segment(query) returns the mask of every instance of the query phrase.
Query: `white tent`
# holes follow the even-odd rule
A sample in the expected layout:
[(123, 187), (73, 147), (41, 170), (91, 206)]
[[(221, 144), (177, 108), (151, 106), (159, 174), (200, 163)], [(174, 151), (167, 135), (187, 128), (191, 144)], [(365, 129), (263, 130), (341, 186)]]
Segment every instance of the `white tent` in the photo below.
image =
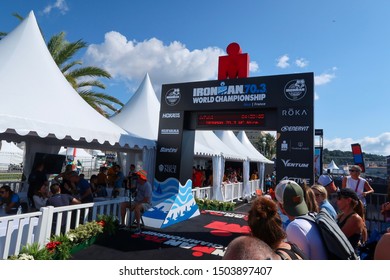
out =
[(123, 107), (119, 113), (110, 118), (111, 121), (124, 129), (147, 139), (157, 140), (158, 132), (159, 120), (160, 104), (153, 89), (148, 73), (146, 74), (140, 86), (131, 98)]
[(246, 131), (241, 131), (237, 134), (237, 138), (251, 153), (255, 155), (259, 158), (258, 167), (258, 171), (260, 182), (260, 188), (263, 189), (264, 187), (264, 180), (265, 164), (273, 164), (274, 162), (268, 159), (259, 152), (252, 144), (248, 138), (245, 132)]
[[(158, 134), (160, 103), (158, 100), (154, 91), (148, 74), (146, 74), (141, 84), (133, 96), (124, 106), (121, 111), (110, 119), (110, 120), (126, 130), (137, 134), (148, 139), (157, 140)], [(219, 156), (233, 160), (243, 161), (246, 158), (238, 154), (228, 147), (211, 131), (196, 131), (195, 135), (194, 154), (195, 156), (204, 157), (213, 157), (213, 162)], [(136, 157), (130, 158), (128, 157), (120, 161), (125, 162), (128, 169), (129, 163), (137, 162), (138, 158)], [(214, 171), (221, 166), (212, 167)], [(216, 182), (215, 186), (220, 186), (220, 182)], [(213, 178), (218, 178), (221, 176), (213, 176)], [(150, 173), (152, 170), (146, 170)], [(220, 180), (221, 182), (223, 173)]]
[(18, 147), (15, 143), (9, 143), (6, 141), (2, 140), (0, 143), (0, 170), (8, 170), (9, 165), (11, 164), (18, 165), (22, 163), (23, 163), (23, 150)]
[(68, 146), (112, 150), (124, 150), (150, 148), (155, 148), (155, 142), (127, 132), (98, 113), (80, 97), (78, 93), (71, 87), (53, 60), (42, 37), (33, 12), (30, 12), (27, 18), (15, 29), (0, 41), (0, 99), (0, 138), (16, 142), (26, 141), (26, 155), (24, 160), (25, 175), (30, 172), (36, 151), (57, 154), (61, 146)]
[[(195, 148), (197, 148), (199, 144), (205, 146), (209, 147), (213, 152), (212, 156), (213, 174), (213, 199), (223, 200), (223, 197), (220, 186), (221, 186), (224, 173), (225, 165), (225, 159), (228, 159), (236, 161), (246, 161), (246, 156), (238, 153), (232, 149), (221, 140), (217, 136), (213, 131), (195, 131)], [(199, 151), (195, 149), (195, 154), (199, 153)]]
[(76, 148), (76, 151), (74, 151), (75, 148), (68, 147), (70, 148), (61, 147), (61, 148), (58, 154), (63, 155), (69, 156), (73, 156), (75, 152), (75, 157), (77, 157), (79, 159), (87, 159), (91, 160), (93, 156), (83, 149), (79, 148)]
[[(156, 141), (158, 132), (159, 120), (160, 104), (153, 89), (148, 73), (146, 74), (141, 84), (137, 90), (127, 103), (123, 107), (120, 112), (110, 118), (111, 121), (127, 131), (138, 135), (144, 138)], [(148, 178), (152, 183), (154, 179), (154, 160), (156, 155), (155, 152), (147, 154), (146, 153), (118, 154), (120, 163), (123, 167), (124, 172), (127, 172), (130, 168), (130, 164), (134, 164), (138, 166), (142, 165), (145, 170), (149, 173)], [(145, 158), (146, 155), (149, 159)], [(149, 167), (145, 167), (146, 164)]]
[(267, 164), (274, 164), (274, 162), (268, 159), (257, 150), (252, 144), (248, 138), (245, 132), (246, 131), (240, 131), (236, 136), (239, 141), (253, 154), (258, 161), (259, 162)]
[(328, 169), (332, 172), (332, 170), (338, 170), (339, 168), (335, 163), (333, 159), (328, 165), (327, 168)]
[[(220, 155), (227, 159), (239, 161), (243, 161), (247, 158), (245, 156), (233, 150), (220, 139), (217, 136), (213, 131), (202, 130), (195, 132), (195, 148), (199, 144), (208, 147), (213, 151), (211, 156), (216, 156)], [(195, 149), (195, 154), (199, 154), (201, 152)]]
[(251, 194), (250, 185), (249, 186), (250, 161), (260, 162), (261, 158), (257, 155), (252, 153), (239, 141), (232, 131), (216, 131), (215, 133), (225, 144), (233, 149), (236, 153), (240, 154), (246, 158), (243, 164), (243, 183), (244, 187), (243, 190), (243, 194), (244, 198), (249, 198)]

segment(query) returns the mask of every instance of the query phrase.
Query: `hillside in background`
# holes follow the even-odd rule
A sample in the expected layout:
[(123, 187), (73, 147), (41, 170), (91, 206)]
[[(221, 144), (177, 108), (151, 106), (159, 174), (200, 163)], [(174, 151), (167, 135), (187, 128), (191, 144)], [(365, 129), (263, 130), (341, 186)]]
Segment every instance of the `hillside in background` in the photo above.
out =
[[(337, 166), (338, 165), (345, 165), (349, 164), (350, 165), (354, 164), (352, 152), (342, 151), (338, 150), (330, 151), (328, 149), (324, 149), (323, 152), (323, 163), (326, 164), (330, 163), (333, 159)], [(386, 163), (386, 157), (384, 156), (372, 154), (368, 154), (363, 152), (363, 157), (365, 162), (369, 161), (372, 162), (380, 163), (381, 162)]]

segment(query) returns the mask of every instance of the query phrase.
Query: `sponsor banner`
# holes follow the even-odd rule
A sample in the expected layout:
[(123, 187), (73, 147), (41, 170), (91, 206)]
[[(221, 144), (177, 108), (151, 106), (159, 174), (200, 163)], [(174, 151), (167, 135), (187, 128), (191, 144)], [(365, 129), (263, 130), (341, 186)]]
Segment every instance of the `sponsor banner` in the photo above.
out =
[(296, 102), (294, 101), (299, 101), (304, 98), (307, 92), (307, 88), (305, 79), (295, 79), (290, 81), (286, 84), (286, 85), (284, 89), (284, 94), (287, 99)]
[(160, 117), (156, 162), (156, 179), (162, 181), (170, 177), (178, 178), (183, 184), (191, 175), (191, 170), (186, 171), (191, 166), (193, 154), (189, 154), (190, 149), (181, 152), (182, 143), (192, 143), (194, 139), (190, 132), (199, 129), (208, 129), (212, 130), (221, 129), (243, 129), (276, 130), (278, 134), (276, 171), (278, 181), (285, 176), (296, 178), (310, 178), (309, 183), (313, 183), (314, 135), (314, 114), (313, 110), (314, 100), (314, 73), (299, 73), (297, 74), (281, 75), (185, 83), (167, 84), (162, 86)]
[(295, 141), (288, 139), (290, 138), (286, 138), (286, 140), (281, 140), (280, 148), (280, 152), (292, 152), (296, 151), (303, 152), (310, 152), (312, 148), (310, 143), (308, 143), (307, 139), (303, 140), (297, 140), (299, 141), (293, 140)]
[(176, 174), (178, 171), (178, 165), (171, 163), (160, 163), (162, 164), (158, 164), (157, 168), (160, 173), (171, 175)]
[(308, 177), (307, 178), (303, 177), (286, 176), (285, 176), (280, 179), (282, 180), (291, 180), (297, 182), (298, 184), (302, 184), (306, 183), (307, 185), (311, 185), (314, 183), (310, 183), (312, 179)]
[(282, 121), (287, 121), (284, 119), (293, 119), (294, 121), (295, 122), (300, 119), (304, 119), (309, 117), (311, 114), (309, 108), (305, 107), (286, 107), (280, 109), (280, 115), (284, 120)]
[(175, 148), (171, 147), (162, 147), (158, 150), (162, 153), (177, 153), (178, 151), (178, 147)]
[(355, 165), (359, 165), (361, 168), (363, 173), (364, 171), (365, 173), (365, 166), (363, 157), (363, 153), (360, 144), (356, 143), (352, 144), (351, 145), (354, 162)]
[(308, 132), (310, 128), (310, 126), (308, 125), (285, 125), (287, 126), (282, 126), (280, 130), (282, 132)]
[(307, 168), (309, 167), (309, 163), (301, 162), (295, 162), (294, 160), (288, 159), (281, 159), (282, 163), (283, 163), (284, 167), (289, 168)]
[(322, 165), (323, 167), (322, 158), (322, 147), (315, 147), (314, 160), (314, 172), (316, 177), (318, 178), (322, 173)]
[(161, 119), (181, 119), (182, 117), (182, 112), (166, 112), (161, 114)]
[(161, 105), (162, 111), (176, 110), (181, 111), (206, 110), (215, 110), (216, 106), (220, 109), (266, 108), (292, 106), (313, 106), (313, 94), (314, 80), (313, 73), (294, 74), (235, 79), (208, 81), (188, 83), (168, 84), (162, 86), (162, 97)]

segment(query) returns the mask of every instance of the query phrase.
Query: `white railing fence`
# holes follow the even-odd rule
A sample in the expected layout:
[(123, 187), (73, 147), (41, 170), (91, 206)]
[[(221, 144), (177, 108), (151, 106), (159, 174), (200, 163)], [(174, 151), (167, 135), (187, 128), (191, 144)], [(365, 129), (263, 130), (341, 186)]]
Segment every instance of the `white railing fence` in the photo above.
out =
[(194, 188), (192, 189), (192, 193), (194, 197), (194, 198), (203, 199), (212, 199), (213, 192), (212, 191), (212, 187), (210, 186), (206, 186), (208, 187), (200, 187)]
[(26, 181), (17, 181), (13, 180), (15, 181), (0, 181), (0, 187), (4, 185), (6, 185), (10, 186), (11, 190), (12, 190), (17, 193), (22, 191), (27, 192), (28, 184)]
[(98, 215), (108, 215), (116, 217), (121, 221), (120, 212), (120, 204), (128, 199), (125, 197), (119, 197), (114, 199), (102, 201), (59, 207), (54, 207), (50, 206), (41, 208), (40, 211), (17, 215), (13, 215), (0, 217), (0, 255), (1, 259), (7, 259), (9, 256), (18, 254), (23, 246), (36, 242), (43, 246), (49, 241), (52, 234), (58, 235), (61, 233), (67, 233), (71, 228), (76, 228), (81, 224), (91, 221), (96, 220)]
[[(221, 185), (221, 189), (223, 197), (223, 202), (231, 201), (229, 202), (237, 201), (241, 201), (243, 198), (243, 185), (242, 181), (237, 183), (224, 183)], [(213, 195), (213, 186), (208, 186), (204, 187), (196, 188), (192, 189), (192, 192), (195, 198), (199, 198), (206, 199), (204, 198), (212, 199)], [(259, 189), (260, 184), (260, 180), (249, 180), (251, 195), (256, 195), (256, 190)]]

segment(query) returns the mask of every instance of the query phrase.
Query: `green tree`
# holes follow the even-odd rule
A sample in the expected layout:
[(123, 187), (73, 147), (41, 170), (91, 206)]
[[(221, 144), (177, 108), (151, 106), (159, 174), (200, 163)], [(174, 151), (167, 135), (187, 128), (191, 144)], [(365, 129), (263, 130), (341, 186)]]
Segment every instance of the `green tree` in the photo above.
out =
[(57, 65), (64, 75), (67, 80), (86, 102), (97, 111), (106, 117), (110, 115), (107, 110), (108, 109), (114, 112), (117, 110), (113, 104), (123, 106), (123, 103), (114, 97), (104, 93), (95, 91), (94, 88), (104, 89), (107, 87), (96, 78), (106, 78), (110, 79), (111, 75), (106, 71), (100, 68), (91, 66), (81, 67), (83, 61), (73, 59), (77, 52), (87, 46), (85, 42), (81, 40), (74, 42), (69, 42), (65, 40), (65, 32), (60, 32), (52, 37), (47, 44), (48, 49)]
[(266, 158), (271, 159), (276, 155), (276, 140), (274, 136), (269, 133), (265, 133), (264, 136), (260, 137), (258, 141), (254, 143), (255, 146)]
[[(117, 110), (115, 106), (118, 105), (121, 107), (124, 105), (121, 101), (114, 97), (105, 93), (97, 91), (94, 89), (103, 90), (107, 87), (98, 79), (103, 78), (111, 79), (111, 75), (106, 71), (98, 67), (90, 66), (82, 67), (83, 62), (80, 60), (75, 60), (74, 58), (79, 51), (87, 47), (87, 43), (81, 40), (74, 42), (68, 42), (65, 38), (65, 33), (61, 32), (51, 37), (47, 44), (48, 49), (57, 65), (67, 80), (71, 85), (88, 104), (105, 117), (111, 116), (110, 112), (116, 112)], [(22, 22), (23, 17), (16, 13), (12, 14)], [(8, 34), (5, 32), (0, 32), (0, 39)]]

